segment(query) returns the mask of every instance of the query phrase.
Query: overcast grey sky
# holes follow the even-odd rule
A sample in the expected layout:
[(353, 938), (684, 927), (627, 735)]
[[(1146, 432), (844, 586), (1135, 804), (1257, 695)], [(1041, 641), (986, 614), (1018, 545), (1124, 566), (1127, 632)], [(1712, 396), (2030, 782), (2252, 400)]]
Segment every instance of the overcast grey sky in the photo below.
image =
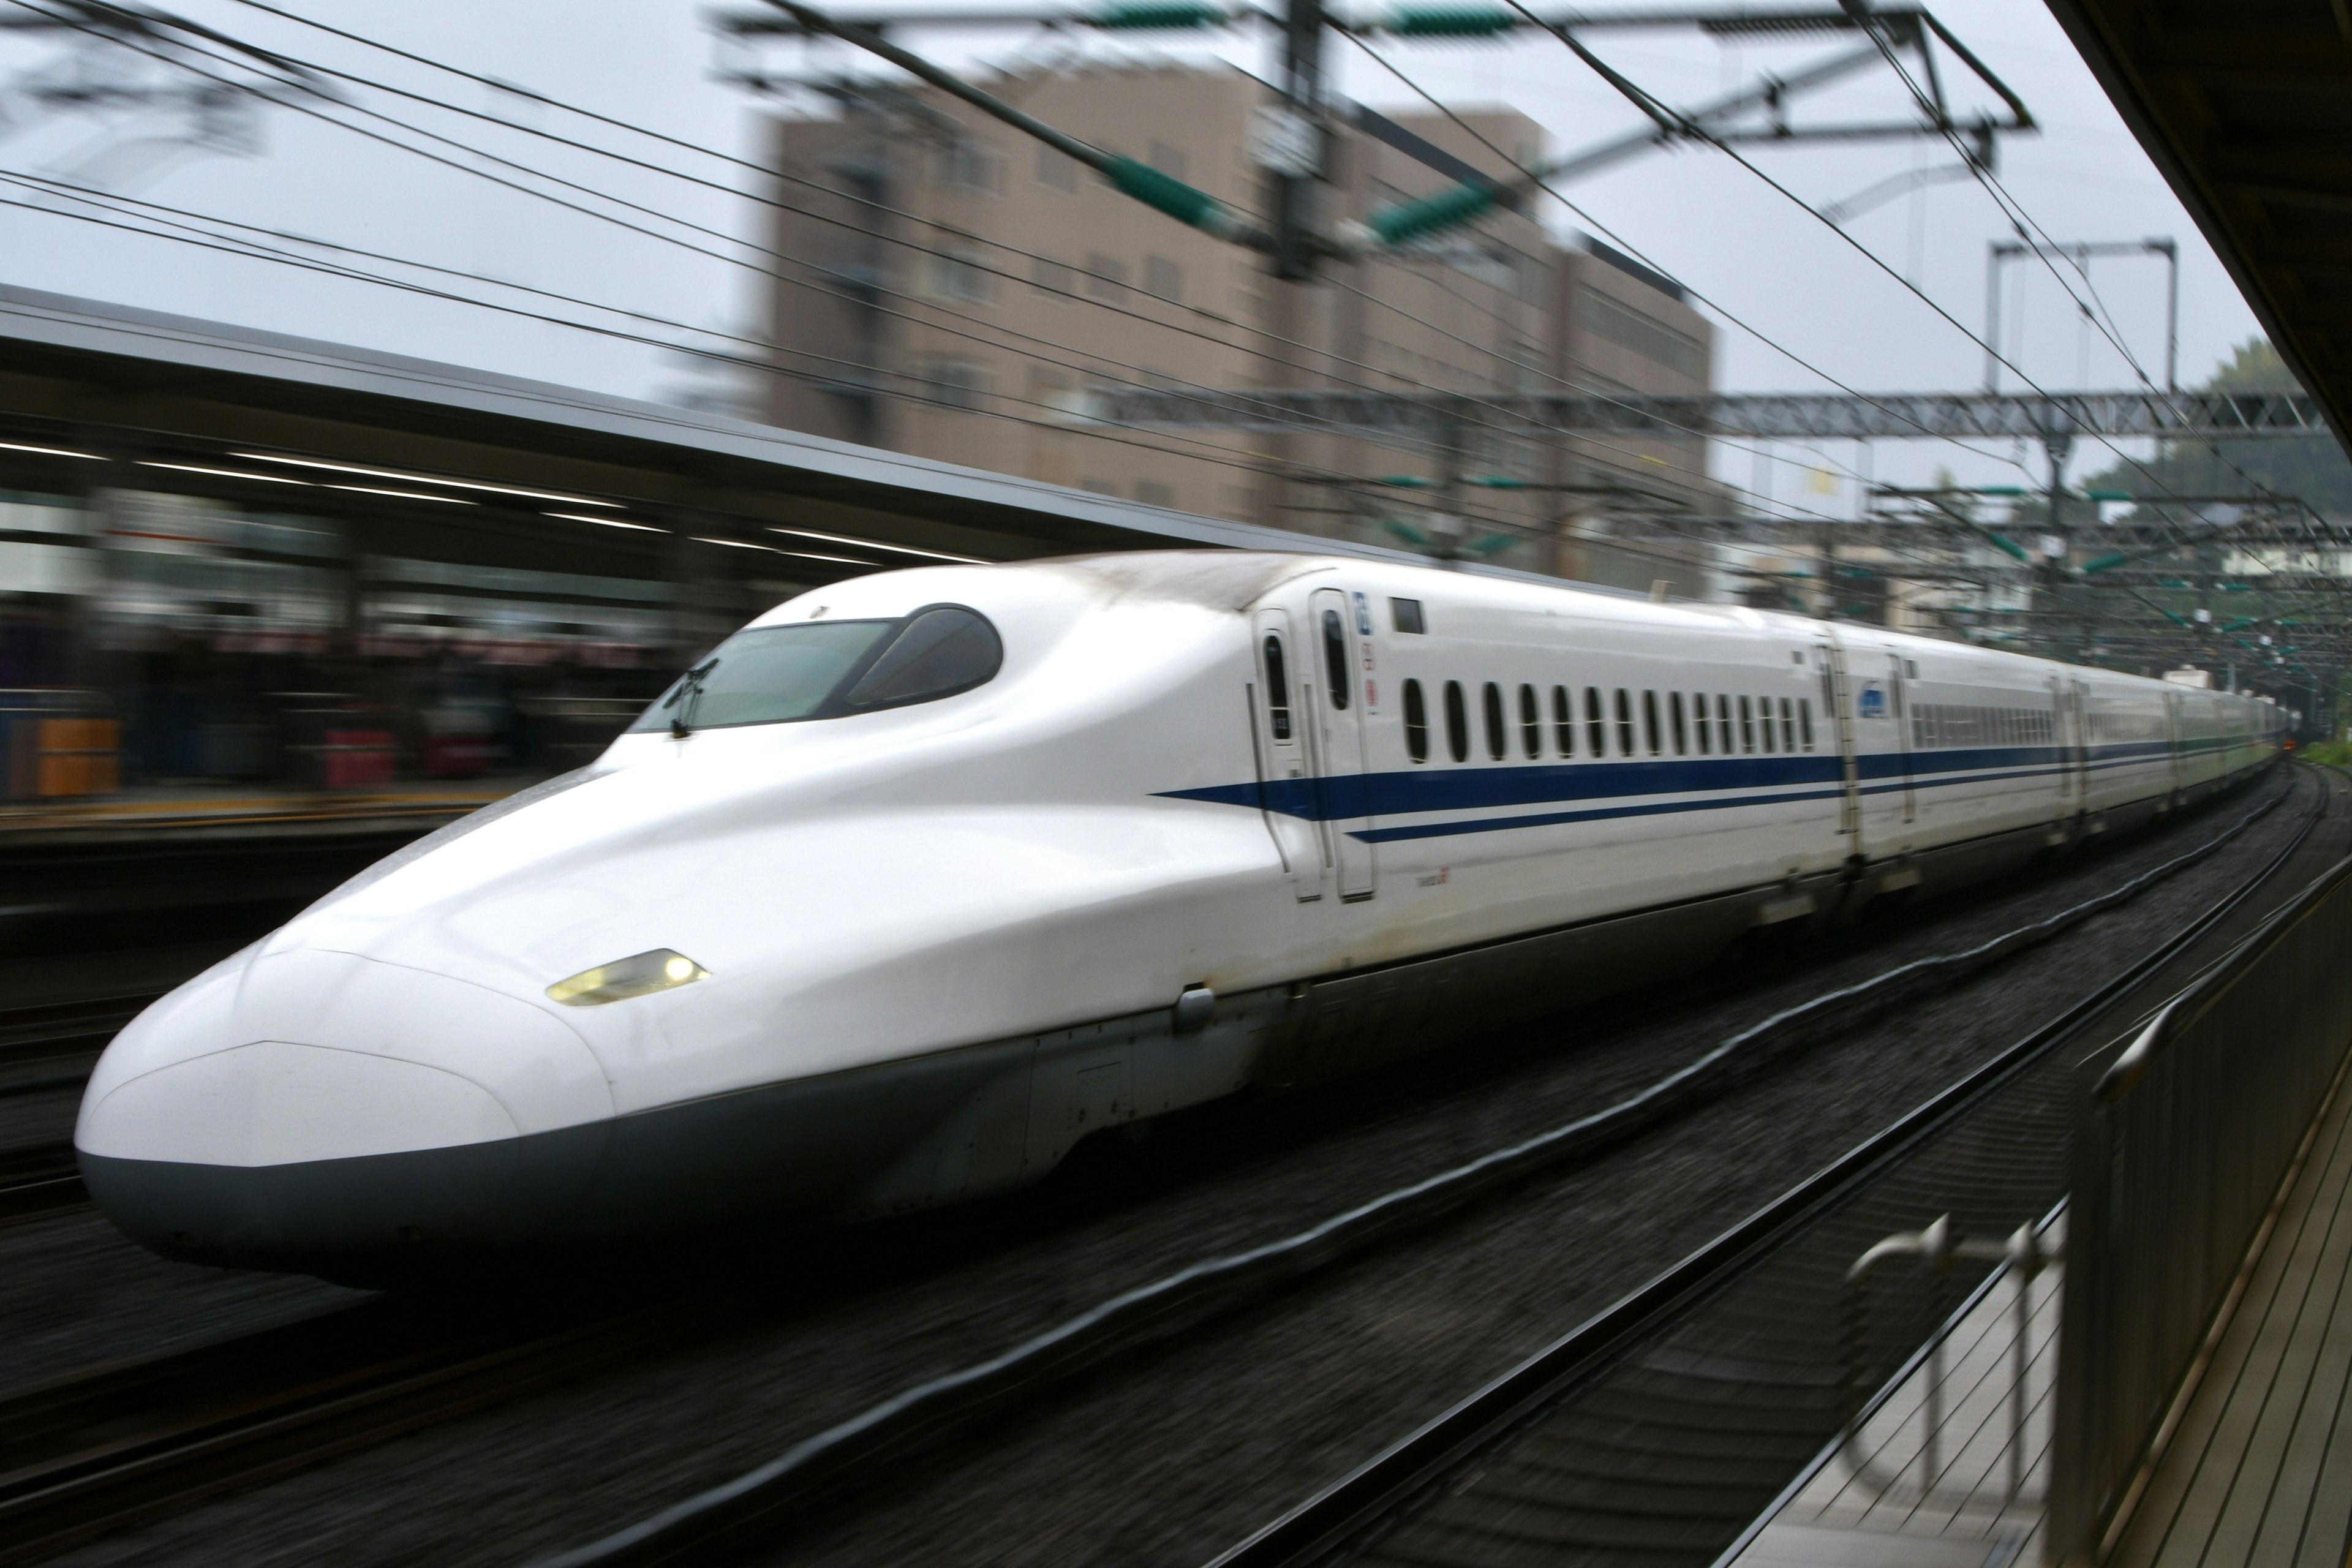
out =
[[(342, 83), (342, 105), (268, 110), (252, 154), (173, 151), (184, 120), (160, 110), (139, 121), (37, 112), (21, 89), (0, 100), (0, 171), (102, 183), (121, 195), (564, 294), (698, 328), (757, 331), (756, 274), (723, 260), (762, 233), (754, 205), (739, 195), (623, 166), (364, 86)], [(1862, 389), (1926, 391), (1979, 385), (1983, 351), (1816, 217), (1720, 153), (1688, 150), (1639, 159), (1566, 192), (1597, 221), (1704, 296), (1719, 325), (1718, 382), (1739, 390), (1818, 389), (1828, 375)], [(677, 387), (683, 373), (655, 347), (125, 233), (9, 205), (0, 207), (0, 280), (644, 396)], [(758, 157), (760, 105), (712, 76), (720, 53), (693, 0), (281, 0), (298, 15), (743, 159)], [(2177, 237), (2183, 247), (2181, 374), (2194, 382), (2257, 327), (2223, 271), (2037, 0), (1961, 0), (1937, 14), (2026, 100), (2042, 132), (2003, 144), (2000, 181), (2047, 233), (2062, 241)], [(172, 9), (237, 38), (468, 109), (596, 142), (724, 185), (753, 179), (725, 162), (652, 142), (305, 27), (239, 0), (177, 0)], [(1636, 126), (1635, 111), (1557, 41), (1509, 46), (1381, 46), (1414, 81), (1454, 107), (1504, 103), (1531, 115), (1566, 149)], [(1970, 329), (1982, 324), (1986, 245), (2011, 228), (1990, 195), (1967, 181), (1927, 187), (1854, 219), (1850, 235)], [(2010, 308), (2016, 363), (2043, 387), (2130, 386), (2137, 377), (2046, 270), (2017, 267)], [(1685, 104), (1846, 46), (1834, 39), (1733, 52), (1691, 34), (1599, 35), (1609, 60), (1665, 100)], [(1755, 163), (1814, 208), (1907, 169), (1955, 163), (1948, 146), (1896, 143), (1756, 152)], [(1799, 504), (1850, 512), (1858, 453), (1843, 447), (1768, 465), (1737, 450), (1717, 453), (1718, 472)], [(2164, 274), (2154, 261), (2095, 262), (2096, 293), (2142, 366), (2162, 376)], [(516, 176), (491, 159), (520, 162), (656, 214), (625, 217), (701, 249), (646, 237), (487, 182), (480, 174)], [(1869, 460), (1878, 479), (1921, 479), (1940, 465), (1979, 482), (2018, 482), (2013, 451), (1924, 443), (1882, 447)], [(1797, 113), (1840, 120), (1902, 113), (1905, 89), (1883, 69)], [(67, 68), (69, 37), (0, 33), (0, 85)], [(1339, 90), (1386, 110), (1423, 106), (1362, 54), (1336, 47)], [(909, 37), (941, 60), (968, 67), (1038, 41), (967, 33)], [(326, 121), (321, 113), (438, 152), (440, 164)], [(678, 329), (604, 314), (604, 324), (670, 341)], [(507, 292), (509, 304), (576, 317), (579, 308)], [(1992, 101), (1944, 62), (1963, 108)], [(481, 295), (484, 286), (408, 271), (414, 282)], [(1263, 45), (1237, 36), (1223, 52), (1255, 68)], [(2077, 467), (2101, 467), (2112, 455), (2091, 448)], [(1555, 205), (1558, 227), (1584, 226)]]

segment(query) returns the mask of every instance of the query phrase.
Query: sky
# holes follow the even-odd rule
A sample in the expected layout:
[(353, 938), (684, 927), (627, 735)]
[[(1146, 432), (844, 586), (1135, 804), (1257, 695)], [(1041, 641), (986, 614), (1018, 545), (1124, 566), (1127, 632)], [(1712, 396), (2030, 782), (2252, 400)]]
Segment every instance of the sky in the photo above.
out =
[[(149, 205), (147, 220), (226, 219), (309, 261), (399, 275), (417, 289), (498, 297), (504, 313), (58, 216), (66, 200), (0, 183), (1, 281), (644, 397), (677, 397), (698, 378), (671, 342), (742, 353), (761, 317), (760, 212), (749, 198), (766, 106), (719, 72), (743, 60), (713, 37), (700, 0), (270, 0), (302, 21), (247, 0), (175, 0), (169, 9), (237, 40), (360, 79), (214, 125), (211, 146), (189, 145), (190, 113), (170, 106), (92, 116), (39, 88), (166, 79), (157, 61), (78, 49), (74, 34), (0, 29), (0, 181), (64, 181)], [(1958, 163), (1940, 141), (1751, 149), (1753, 171), (1712, 148), (1652, 153), (1563, 189), (1581, 212), (1547, 205), (1555, 228), (1601, 231), (1685, 283), (1717, 326), (1717, 384), (1732, 391), (1960, 391), (1983, 385), (1987, 244), (2013, 231), (1996, 197), (1972, 179), (1928, 184), (1832, 228), (1812, 211), (1899, 174)], [(2194, 384), (2258, 327), (2228, 277), (2038, 0), (1956, 0), (1937, 16), (2026, 101), (2041, 130), (2001, 142), (1998, 184), (2043, 235), (2061, 242), (2176, 237), (2181, 247), (2180, 376)], [(2090, 284), (2030, 261), (2008, 269), (2005, 386), (2126, 388), (2163, 375), (2165, 268), (2137, 257), (2093, 262)], [(1507, 104), (1539, 121), (1562, 151), (1638, 127), (1639, 111), (1555, 39), (1504, 45), (1381, 43), (1381, 52), (1423, 89), (1455, 109)], [(2042, 482), (2039, 452), (1920, 442), (1749, 451), (1717, 446), (1717, 473), (1785, 504), (1853, 516), (1864, 477), (1916, 483), (1946, 468), (1968, 483)], [(1852, 46), (1834, 38), (1732, 50), (1691, 32), (1591, 34), (1604, 60), (1664, 101), (1685, 106)], [(1793, 111), (1798, 123), (1902, 117), (1906, 87), (1882, 67)], [(968, 70), (1038, 47), (1038, 37), (963, 28), (900, 35), (943, 64)], [(1427, 106), (1364, 53), (1335, 46), (1336, 90), (1391, 112)], [(1266, 42), (1241, 33), (1187, 51), (1097, 40), (1101, 52), (1226, 58), (1263, 70)], [(314, 21), (527, 91), (485, 86), (304, 25)], [(593, 143), (656, 165), (639, 169), (478, 119), (484, 115)], [(1995, 103), (1947, 54), (1939, 62), (1962, 112)], [(698, 152), (588, 121), (540, 100), (591, 110), (690, 144)], [(2095, 300), (2139, 369), (2084, 319), (2074, 296)], [(762, 50), (761, 62), (788, 71), (806, 58), (796, 45)], [(26, 19), (43, 0), (0, 0), (0, 22)], [(532, 319), (532, 312), (599, 321), (603, 336)], [(2105, 468), (2114, 454), (2085, 445), (2078, 468)], [(823, 47), (819, 65), (849, 65), (839, 45)], [(237, 77), (243, 68), (206, 58), (196, 68)]]

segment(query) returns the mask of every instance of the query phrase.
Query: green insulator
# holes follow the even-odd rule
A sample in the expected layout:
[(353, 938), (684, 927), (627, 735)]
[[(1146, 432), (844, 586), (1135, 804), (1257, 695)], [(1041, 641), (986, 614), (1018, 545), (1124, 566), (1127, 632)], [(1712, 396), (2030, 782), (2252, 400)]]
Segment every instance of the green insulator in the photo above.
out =
[(1220, 235), (1233, 228), (1233, 217), (1217, 199), (1138, 160), (1115, 156), (1105, 174), (1118, 190), (1192, 226)]
[(2084, 563), (2082, 569), (2084, 574), (2105, 571), (2126, 563), (2130, 558), (2126, 554), (2118, 552), (2101, 556)]
[(1996, 532), (1989, 532), (1988, 536), (1996, 546), (2021, 562), (2031, 562), (2032, 556), (2025, 549), (2005, 536)]
[(1497, 193), (1490, 186), (1462, 184), (1428, 198), (1389, 207), (1371, 216), (1368, 225), (1383, 244), (1393, 247), (1469, 221), (1492, 209), (1497, 204)]
[(1389, 487), (1422, 489), (1434, 488), (1435, 480), (1423, 477), (1404, 475), (1378, 476), (1373, 482)]
[(1218, 5), (1185, 3), (1181, 0), (1130, 0), (1106, 7), (1094, 17), (1095, 26), (1108, 30), (1181, 30), (1213, 28), (1224, 26), (1230, 20), (1227, 12)]
[(1391, 13), (1387, 23), (1388, 31), (1402, 37), (1490, 37), (1511, 30), (1520, 20), (1517, 14), (1505, 8), (1471, 5), (1402, 5)]
[(1500, 490), (1520, 490), (1531, 488), (1529, 481), (1514, 478), (1500, 476), (1482, 476), (1471, 479), (1468, 482), (1476, 487)]

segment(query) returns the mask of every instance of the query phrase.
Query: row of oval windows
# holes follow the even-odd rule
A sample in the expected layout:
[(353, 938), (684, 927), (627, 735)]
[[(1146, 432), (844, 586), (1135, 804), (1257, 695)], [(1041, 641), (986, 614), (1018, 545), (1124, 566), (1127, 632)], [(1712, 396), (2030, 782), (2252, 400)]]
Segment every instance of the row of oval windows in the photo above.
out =
[[(1612, 736), (1617, 756), (1664, 755), (1670, 740), (1673, 755), (1698, 755), (1812, 752), (1816, 744), (1810, 700), (1713, 694), (1698, 693), (1666, 692), (1641, 691), (1638, 703), (1629, 689), (1615, 689), (1608, 699), (1597, 686), (1583, 689), (1581, 724), (1572, 689), (1561, 684), (1550, 689), (1549, 734), (1557, 756), (1576, 756), (1580, 726), (1586, 753), (1597, 759), (1610, 755)], [(1444, 682), (1442, 699), (1446, 751), (1456, 763), (1468, 761), (1472, 742), (1465, 690), (1459, 681)], [(1409, 757), (1417, 763), (1429, 760), (1431, 726), (1422, 682), (1408, 679), (1402, 686), (1403, 724)], [(1541, 700), (1534, 684), (1520, 684), (1517, 695), (1518, 741), (1527, 760), (1544, 756), (1547, 727)], [(1484, 738), (1489, 757), (1503, 761), (1511, 748), (1505, 694), (1499, 683), (1486, 682), (1481, 691)]]

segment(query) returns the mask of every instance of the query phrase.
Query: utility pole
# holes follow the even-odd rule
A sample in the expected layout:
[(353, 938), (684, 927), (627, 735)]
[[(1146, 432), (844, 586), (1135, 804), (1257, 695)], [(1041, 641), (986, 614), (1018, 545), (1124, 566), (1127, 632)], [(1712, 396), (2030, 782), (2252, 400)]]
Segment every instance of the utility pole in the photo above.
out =
[(1319, 184), (1326, 174), (1328, 139), (1325, 121), (1322, 59), (1326, 24), (1321, 0), (1288, 0), (1284, 23), (1283, 105), (1276, 112), (1286, 118), (1278, 130), (1270, 120), (1262, 134), (1275, 173), (1274, 209), (1277, 225), (1274, 259), (1276, 277), (1292, 283), (1312, 279), (1322, 246), (1318, 228)]

